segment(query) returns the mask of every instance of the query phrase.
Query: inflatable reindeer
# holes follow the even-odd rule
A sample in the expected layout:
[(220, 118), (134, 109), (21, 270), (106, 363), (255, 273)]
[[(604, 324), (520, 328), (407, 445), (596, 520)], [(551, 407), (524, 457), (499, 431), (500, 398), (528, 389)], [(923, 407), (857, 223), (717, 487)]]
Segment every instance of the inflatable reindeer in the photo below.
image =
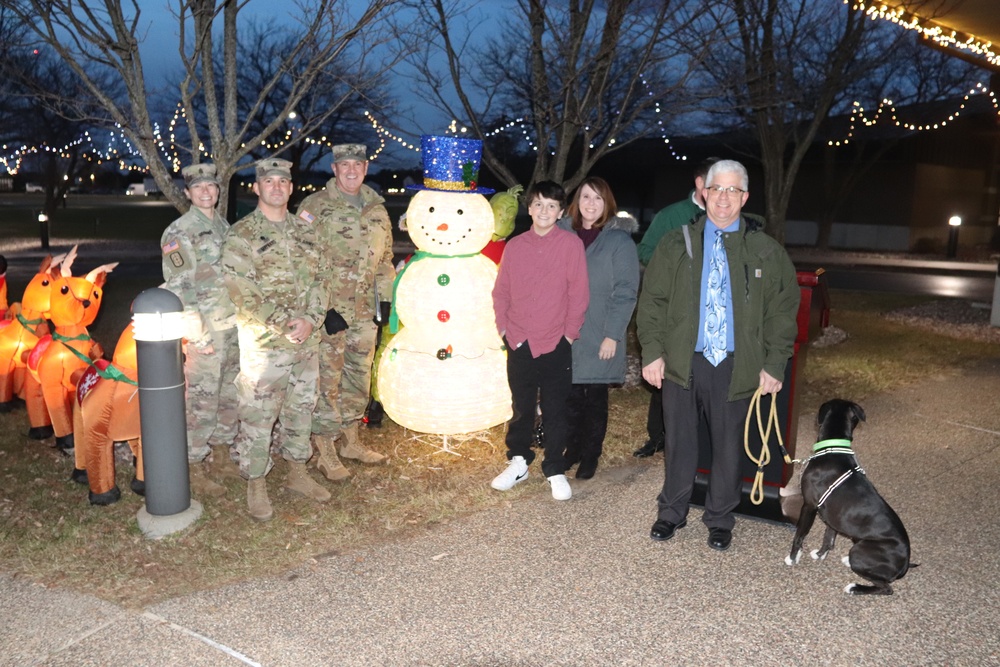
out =
[(56, 446), (64, 450), (74, 448), (72, 406), (78, 380), (95, 360), (103, 357), (103, 350), (90, 338), (87, 328), (95, 320), (100, 308), (106, 276), (118, 263), (104, 265), (94, 269), (84, 277), (72, 277), (71, 267), (75, 257), (75, 247), (62, 263), (59, 277), (50, 284), (51, 300), (49, 310), (45, 312), (55, 329), (51, 334), (40, 339), (28, 357), (28, 367), (31, 374), (39, 381), (56, 438)]
[(128, 441), (135, 460), (135, 474), (130, 487), (135, 493), (143, 495), (145, 490), (140, 436), (140, 422), (137, 385), (136, 345), (130, 323), (120, 336), (111, 362), (99, 360), (83, 374), (78, 385), (74, 412), (75, 460), (74, 481), (89, 484), (89, 502), (95, 505), (108, 505), (120, 500), (121, 494), (116, 482), (114, 442)]
[(51, 302), (50, 284), (59, 276), (58, 267), (67, 255), (63, 254), (55, 257), (48, 256), (42, 260), (38, 273), (29, 281), (20, 302), (12, 304), (5, 319), (0, 320), (0, 413), (13, 409), (15, 397), (25, 400), (30, 424), (28, 437), (41, 440), (53, 436), (53, 431), (48, 412), (45, 406), (41, 386), (36, 378), (27, 373), (27, 358), (41, 336), (48, 335), (48, 325), (44, 319)]
[(2, 255), (0, 255), (0, 319), (4, 319), (8, 308), (6, 275), (7, 265), (7, 259)]

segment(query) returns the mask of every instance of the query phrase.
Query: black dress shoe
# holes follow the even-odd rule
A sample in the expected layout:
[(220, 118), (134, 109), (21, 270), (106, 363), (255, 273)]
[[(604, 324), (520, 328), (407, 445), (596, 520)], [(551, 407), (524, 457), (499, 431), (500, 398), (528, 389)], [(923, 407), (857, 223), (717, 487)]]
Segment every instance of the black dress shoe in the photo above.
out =
[(682, 520), (680, 523), (676, 524), (660, 520), (657, 520), (653, 525), (650, 534), (651, 539), (658, 541), (665, 541), (671, 539), (674, 535), (677, 529), (682, 528), (686, 526), (686, 520)]
[(708, 545), (713, 549), (721, 551), (725, 551), (729, 548), (732, 540), (732, 532), (730, 529), (718, 528), (710, 528), (708, 540)]
[(644, 445), (633, 452), (633, 456), (639, 458), (649, 457), (658, 452), (663, 451), (664, 447), (664, 440), (657, 440), (649, 439), (644, 444)]

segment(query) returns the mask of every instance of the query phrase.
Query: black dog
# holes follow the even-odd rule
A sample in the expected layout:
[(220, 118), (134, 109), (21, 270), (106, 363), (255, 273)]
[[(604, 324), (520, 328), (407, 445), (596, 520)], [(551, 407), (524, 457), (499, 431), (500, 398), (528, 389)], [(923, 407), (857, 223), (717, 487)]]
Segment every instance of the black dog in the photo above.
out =
[(852, 434), (859, 421), (865, 421), (864, 411), (858, 404), (840, 399), (834, 399), (823, 404), (819, 411), (819, 439), (802, 472), (801, 481), (803, 504), (789, 556), (784, 560), (789, 566), (798, 563), (804, 538), (809, 533), (817, 513), (827, 526), (821, 549), (812, 552), (812, 558), (822, 560), (834, 546), (836, 535), (840, 533), (853, 541), (854, 545), (843, 561), (858, 575), (870, 581), (875, 585), (850, 584), (844, 589), (847, 594), (892, 594), (891, 583), (903, 577), (911, 567), (909, 538), (900, 518), (880, 495), (859, 466), (851, 448)]

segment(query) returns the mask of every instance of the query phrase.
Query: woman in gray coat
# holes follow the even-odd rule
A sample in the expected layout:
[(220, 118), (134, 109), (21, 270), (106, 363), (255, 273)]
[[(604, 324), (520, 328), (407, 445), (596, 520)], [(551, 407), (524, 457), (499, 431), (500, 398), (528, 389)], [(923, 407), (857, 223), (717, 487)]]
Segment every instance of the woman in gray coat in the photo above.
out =
[(607, 183), (599, 177), (587, 177), (576, 191), (568, 210), (568, 217), (559, 222), (560, 226), (579, 235), (585, 246), (590, 290), (590, 300), (579, 339), (572, 346), (573, 368), (573, 385), (569, 401), (569, 419), (571, 431), (565, 456), (568, 467), (578, 464), (576, 479), (590, 479), (596, 471), (607, 428), (609, 385), (623, 383), (626, 369), (626, 331), (636, 304), (639, 281), (639, 264), (633, 236), (639, 225), (631, 215), (618, 212), (614, 197)]

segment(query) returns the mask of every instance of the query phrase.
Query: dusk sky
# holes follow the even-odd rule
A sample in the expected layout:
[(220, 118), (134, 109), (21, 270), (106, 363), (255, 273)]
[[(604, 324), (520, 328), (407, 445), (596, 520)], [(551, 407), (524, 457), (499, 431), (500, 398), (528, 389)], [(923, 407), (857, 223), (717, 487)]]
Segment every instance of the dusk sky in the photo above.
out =
[[(138, 36), (142, 39), (142, 54), (149, 87), (158, 88), (157, 78), (175, 78), (179, 70), (177, 21), (171, 12), (169, 0), (153, 0), (142, 3), (141, 28)], [(424, 101), (422, 96), (413, 92), (413, 80), (407, 73), (407, 65), (398, 65), (398, 74), (392, 77), (398, 85), (396, 93), (406, 116), (397, 120), (412, 131), (401, 137), (406, 141), (419, 144), (419, 134), (443, 134), (452, 120)], [(291, 23), (290, 12), (293, 6), (258, 0), (249, 0), (240, 17), (254, 16), (281, 22), (286, 21)], [(505, 5), (510, 3), (506, 0), (494, 0), (476, 7), (479, 13), (499, 13)], [(365, 4), (363, 0), (345, 0), (348, 6), (361, 8)], [(407, 152), (404, 148), (392, 151), (396, 156), (405, 158)], [(476, 30), (487, 30), (487, 26), (482, 25)], [(158, 119), (162, 123), (168, 122), (168, 118)], [(372, 136), (375, 142), (374, 130)]]

